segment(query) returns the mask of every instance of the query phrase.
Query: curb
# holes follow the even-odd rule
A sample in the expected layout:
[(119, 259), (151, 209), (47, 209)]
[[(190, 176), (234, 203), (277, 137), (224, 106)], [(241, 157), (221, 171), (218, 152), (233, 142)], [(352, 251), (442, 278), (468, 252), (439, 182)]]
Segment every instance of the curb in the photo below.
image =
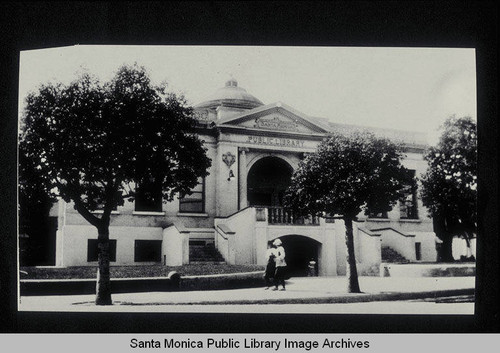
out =
[(349, 294), (337, 296), (327, 296), (303, 298), (290, 298), (245, 300), (213, 301), (174, 302), (155, 302), (143, 303), (123, 302), (119, 305), (132, 306), (167, 305), (240, 305), (263, 304), (308, 304), (353, 303), (384, 301), (402, 301), (416, 299), (447, 297), (465, 295), (475, 295), (475, 288), (466, 288), (464, 289), (458, 289), (431, 291), (398, 293), (383, 293), (371, 294), (367, 293), (353, 294)]

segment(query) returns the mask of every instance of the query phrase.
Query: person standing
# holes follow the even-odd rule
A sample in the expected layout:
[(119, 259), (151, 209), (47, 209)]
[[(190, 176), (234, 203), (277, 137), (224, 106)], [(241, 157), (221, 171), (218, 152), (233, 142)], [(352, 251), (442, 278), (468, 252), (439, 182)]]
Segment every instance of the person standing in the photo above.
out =
[(271, 286), (271, 279), (275, 280), (274, 279), (276, 267), (275, 258), (276, 258), (275, 251), (276, 250), (273, 246), (271, 242), (268, 242), (268, 248), (266, 253), (267, 263), (264, 277), (266, 284), (266, 290), (270, 288)]
[(317, 264), (313, 257), (311, 259), (308, 266), (308, 276), (310, 277), (317, 276), (316, 266)]
[(283, 247), (280, 239), (278, 238), (272, 243), (276, 247), (275, 252), (275, 256), (276, 269), (274, 278), (275, 282), (275, 288), (272, 290), (278, 290), (279, 284), (283, 285), (281, 290), (286, 290), (285, 285), (285, 281), (287, 265), (285, 259), (285, 251)]

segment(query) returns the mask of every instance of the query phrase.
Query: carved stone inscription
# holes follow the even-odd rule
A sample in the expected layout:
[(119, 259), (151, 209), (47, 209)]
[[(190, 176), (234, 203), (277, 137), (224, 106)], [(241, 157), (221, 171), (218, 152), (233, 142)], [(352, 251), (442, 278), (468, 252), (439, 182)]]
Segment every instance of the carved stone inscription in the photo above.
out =
[(300, 148), (304, 147), (304, 141), (294, 139), (286, 138), (277, 138), (261, 136), (248, 136), (248, 143), (255, 144), (266, 145), (286, 147), (293, 147)]
[(259, 128), (274, 130), (293, 131), (298, 131), (298, 124), (292, 121), (283, 120), (278, 116), (274, 116), (272, 117), (263, 117), (255, 119), (255, 123), (254, 127)]

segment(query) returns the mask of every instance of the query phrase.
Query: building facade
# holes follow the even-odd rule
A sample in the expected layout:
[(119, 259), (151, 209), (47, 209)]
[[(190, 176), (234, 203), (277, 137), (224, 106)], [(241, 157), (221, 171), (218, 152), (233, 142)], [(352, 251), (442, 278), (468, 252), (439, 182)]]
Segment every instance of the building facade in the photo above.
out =
[[(266, 105), (238, 85), (237, 80), (231, 79), (205, 101), (195, 106), (195, 115), (199, 122), (198, 133), (212, 161), (208, 176), (200, 179), (192, 194), (168, 203), (138, 198), (113, 211), (110, 229), (112, 265), (140, 265), (161, 263), (172, 267), (195, 261), (195, 248), (213, 247), (225, 262), (233, 264), (266, 264), (265, 254), (268, 242), (278, 237), (283, 241), (291, 271), (299, 275), (305, 272), (310, 259), (316, 261), (320, 275), (345, 275), (345, 232), (343, 222), (336, 219), (295, 219), (282, 208), (282, 199), (291, 177), (305, 153), (314, 152), (318, 144), (333, 131), (343, 133), (366, 129), (379, 136), (404, 143), (406, 157), (402, 162), (418, 176), (427, 168), (422, 155), (426, 146), (425, 135), (421, 133), (362, 127), (351, 125), (331, 123), (327, 119), (311, 117), (280, 102)], [(387, 256), (400, 256), (411, 262), (436, 261), (435, 236), (432, 229), (432, 223), (416, 193), (408, 193), (389, 213), (367, 216), (361, 215), (355, 225), (355, 250), (360, 274), (377, 275), (380, 263)], [(58, 225), (56, 247), (56, 265), (63, 266), (97, 265), (97, 231), (74, 210), (72, 205), (60, 201), (57, 208)]]

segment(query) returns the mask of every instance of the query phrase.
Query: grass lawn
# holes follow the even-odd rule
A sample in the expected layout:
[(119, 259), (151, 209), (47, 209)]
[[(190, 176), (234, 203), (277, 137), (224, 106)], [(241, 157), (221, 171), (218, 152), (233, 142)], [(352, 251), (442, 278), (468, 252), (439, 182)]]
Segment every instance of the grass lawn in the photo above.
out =
[[(210, 263), (208, 264), (192, 264), (175, 267), (169, 267), (161, 265), (127, 266), (111, 266), (110, 271), (111, 278), (151, 277), (166, 277), (170, 271), (177, 271), (181, 276), (221, 274), (258, 271), (264, 271), (265, 267), (257, 265), (231, 265), (223, 263)], [(73, 267), (58, 268), (44, 267), (40, 268), (34, 267), (21, 267), (20, 270), (27, 272), (28, 275), (21, 273), (21, 279), (71, 279), (96, 278), (97, 266), (77, 266)]]

